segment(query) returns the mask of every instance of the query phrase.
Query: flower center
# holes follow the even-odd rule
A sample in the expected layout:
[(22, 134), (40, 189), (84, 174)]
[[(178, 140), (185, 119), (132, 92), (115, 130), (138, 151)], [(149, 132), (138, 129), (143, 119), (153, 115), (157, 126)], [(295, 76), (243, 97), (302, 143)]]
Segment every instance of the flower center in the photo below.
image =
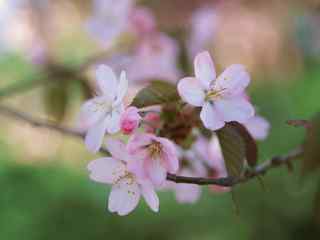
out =
[(112, 103), (110, 101), (104, 100), (96, 100), (94, 101), (95, 107), (94, 111), (97, 112), (108, 112), (112, 111)]
[(206, 96), (205, 99), (207, 101), (211, 101), (209, 100), (213, 101), (218, 99), (222, 97), (220, 96), (222, 96), (225, 89), (217, 90), (212, 90), (214, 89), (208, 91)]
[(158, 142), (155, 141), (149, 145), (148, 148), (149, 154), (151, 158), (157, 158), (161, 156), (162, 152), (162, 145)]

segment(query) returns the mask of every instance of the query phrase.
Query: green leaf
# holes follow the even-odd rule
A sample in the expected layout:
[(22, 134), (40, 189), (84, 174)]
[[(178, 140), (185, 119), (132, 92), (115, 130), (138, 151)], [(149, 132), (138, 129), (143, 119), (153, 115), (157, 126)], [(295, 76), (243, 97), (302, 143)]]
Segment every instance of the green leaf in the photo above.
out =
[(246, 155), (246, 145), (241, 135), (238, 131), (236, 127), (231, 124), (226, 124), (223, 128), (217, 131), (217, 133), (221, 147), (224, 158), (227, 171), (229, 176), (237, 177), (241, 176), (243, 172), (245, 159)]
[(176, 86), (172, 84), (162, 81), (153, 81), (146, 87), (141, 90), (133, 100), (132, 104), (130, 105), (140, 108), (155, 105), (167, 103), (171, 102), (175, 102), (179, 100), (179, 96), (176, 89)]
[(320, 113), (318, 113), (310, 122), (310, 123), (307, 129), (307, 135), (306, 140), (304, 146), (304, 156), (302, 166), (302, 174), (305, 175), (309, 173), (311, 173), (319, 169), (320, 167)]

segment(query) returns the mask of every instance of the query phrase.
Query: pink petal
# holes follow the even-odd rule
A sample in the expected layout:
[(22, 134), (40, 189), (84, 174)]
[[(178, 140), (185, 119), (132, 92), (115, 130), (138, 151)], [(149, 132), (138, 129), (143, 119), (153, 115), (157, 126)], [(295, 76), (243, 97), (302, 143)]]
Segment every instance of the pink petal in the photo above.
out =
[(144, 198), (149, 207), (155, 212), (158, 212), (159, 210), (159, 199), (155, 191), (153, 186), (149, 183), (146, 183), (141, 185), (141, 191), (142, 195)]
[(111, 68), (109, 66), (105, 65), (99, 65), (96, 71), (96, 75), (97, 83), (99, 89), (103, 95), (106, 95), (110, 97), (110, 99), (114, 99), (115, 98), (118, 87), (118, 82), (115, 74)]
[(202, 108), (200, 115), (200, 117), (205, 127), (213, 131), (217, 130), (223, 127), (225, 124), (220, 113), (217, 110), (211, 103), (207, 102), (206, 102)]
[(205, 93), (204, 91), (195, 78), (187, 77), (179, 81), (178, 86), (178, 90), (179, 94), (184, 101), (194, 106), (202, 106), (204, 102), (205, 97)]
[(110, 212), (115, 212), (119, 214), (121, 216), (127, 215), (128, 214), (136, 208), (139, 202), (141, 193), (140, 194), (140, 189), (137, 183), (131, 179), (129, 178), (125, 178), (120, 180), (117, 184), (113, 185), (109, 197), (108, 208)]
[(234, 97), (232, 98), (226, 98), (215, 101), (215, 106), (217, 110), (221, 113), (222, 117), (226, 122), (235, 121), (242, 123), (246, 122), (247, 121), (252, 117), (254, 116), (254, 108), (249, 101), (242, 97)]
[(157, 138), (157, 142), (158, 141), (162, 144), (163, 148), (162, 149), (164, 152), (164, 157), (165, 165), (167, 169), (170, 173), (175, 173), (178, 171), (179, 167), (179, 161), (177, 155), (177, 150), (174, 144), (169, 140), (165, 138)]
[(210, 52), (205, 51), (200, 53), (196, 56), (194, 61), (195, 75), (196, 77), (200, 82), (204, 89), (208, 89), (210, 88), (210, 84), (215, 80), (216, 76), (216, 74), (213, 62), (209, 53)]
[(227, 68), (217, 79), (215, 84), (215, 88), (218, 90), (224, 90), (223, 94), (230, 96), (238, 95), (242, 93), (249, 84), (250, 82), (250, 77), (244, 66), (238, 64), (234, 64)]
[(104, 136), (106, 132), (108, 121), (108, 119), (107, 118), (100, 121), (96, 124), (89, 128), (89, 129), (86, 134), (85, 139), (85, 144), (88, 150), (94, 153), (98, 152), (100, 148), (102, 145)]
[(127, 151), (126, 146), (121, 140), (111, 139), (113, 138), (108, 138), (106, 141), (106, 146), (111, 155), (116, 159), (128, 162), (130, 160), (130, 156)]
[(137, 133), (133, 135), (132, 135), (129, 139), (127, 147), (129, 152), (132, 154), (141, 154), (142, 150), (146, 149), (145, 148), (145, 146), (149, 145), (155, 137), (155, 136), (151, 134), (147, 134)]
[(244, 127), (245, 126), (252, 136), (254, 138), (258, 140), (264, 140), (268, 135), (270, 127), (270, 125), (268, 121), (262, 117), (258, 116), (255, 116), (251, 118), (246, 122), (244, 123)]
[(125, 165), (120, 161), (113, 158), (108, 157), (106, 158), (101, 158), (90, 162), (87, 167), (90, 172), (90, 178), (95, 181), (97, 182), (110, 184), (117, 180), (119, 177), (125, 175), (126, 169)]
[(147, 159), (149, 160), (145, 162), (145, 166), (148, 176), (152, 183), (159, 186), (160, 185), (165, 182), (166, 178), (167, 172), (164, 166), (162, 165), (161, 160), (162, 159)]

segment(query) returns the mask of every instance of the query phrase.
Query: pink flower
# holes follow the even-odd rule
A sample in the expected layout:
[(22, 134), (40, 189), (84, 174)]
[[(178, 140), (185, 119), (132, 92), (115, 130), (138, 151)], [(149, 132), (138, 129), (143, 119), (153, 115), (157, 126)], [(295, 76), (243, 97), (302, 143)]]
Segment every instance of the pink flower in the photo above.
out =
[(128, 214), (135, 209), (139, 202), (141, 196), (143, 196), (148, 205), (153, 211), (158, 212), (159, 208), (159, 200), (150, 181), (140, 179), (133, 173), (128, 170), (127, 164), (132, 158), (127, 151), (125, 145), (120, 140), (110, 140), (107, 141), (107, 149), (111, 152), (112, 157), (101, 158), (93, 161), (88, 164), (88, 169), (90, 172), (90, 178), (94, 181), (107, 184), (111, 184), (112, 188), (109, 196), (108, 205), (109, 211), (117, 213), (122, 216)]
[(260, 116), (255, 116), (251, 118), (246, 122), (245, 121), (244, 125), (252, 136), (254, 138), (257, 140), (263, 140), (267, 137), (269, 132), (270, 126), (269, 122), (264, 118)]
[(147, 122), (147, 123), (144, 128), (147, 133), (154, 133), (158, 127), (159, 129), (161, 125), (160, 120), (160, 113), (150, 112), (149, 113), (148, 112), (144, 118), (144, 121)]
[(129, 14), (133, 4), (133, 0), (116, 0), (118, 1), (110, 0), (94, 0), (93, 11), (93, 16), (88, 20), (87, 25), (88, 32), (95, 38), (101, 41), (101, 43), (109, 47), (113, 42), (117, 38), (125, 31), (128, 26)]
[(155, 19), (152, 13), (148, 8), (144, 7), (137, 7), (132, 10), (130, 17), (131, 28), (138, 36), (139, 37), (147, 35), (145, 34), (150, 34), (156, 31), (156, 24)]
[(141, 117), (139, 114), (139, 109), (135, 107), (128, 107), (125, 112), (121, 115), (120, 122), (121, 129), (124, 134), (130, 134), (136, 129), (139, 127), (139, 122), (140, 124)]
[(100, 65), (97, 69), (96, 73), (98, 90), (101, 94), (85, 102), (81, 108), (79, 119), (80, 124), (85, 128), (88, 128), (85, 138), (85, 143), (88, 149), (93, 152), (97, 152), (100, 148), (102, 144), (105, 133), (114, 134), (120, 130), (120, 117), (124, 110), (123, 100), (126, 94), (128, 87), (128, 81), (124, 71), (121, 72), (120, 79), (119, 81), (111, 68), (105, 65)]
[(222, 128), (226, 122), (236, 121), (242, 123), (248, 121), (254, 114), (254, 109), (250, 102), (244, 97), (244, 92), (250, 81), (250, 77), (243, 66), (237, 64), (229, 66), (216, 80), (216, 74), (213, 62), (208, 52), (202, 52), (196, 56), (194, 64), (195, 72), (195, 77), (187, 77), (180, 80), (178, 87), (178, 91), (182, 99), (193, 106), (202, 107), (200, 117), (205, 127), (213, 131)]
[(201, 8), (195, 11), (192, 16), (191, 23), (191, 34), (189, 39), (187, 43), (188, 49), (189, 57), (193, 59), (198, 52), (206, 50), (208, 46), (213, 40), (217, 30), (218, 24), (218, 16), (215, 10), (211, 7), (204, 7), (206, 8)]
[[(174, 185), (174, 188), (176, 199), (179, 203), (194, 203), (198, 201), (201, 195), (201, 188), (199, 185), (193, 184), (186, 184), (180, 183)], [(194, 172), (187, 168), (183, 168), (180, 172), (179, 170), (179, 175), (183, 176), (192, 177), (201, 177), (196, 175), (195, 176)]]
[(152, 183), (156, 185), (160, 185), (166, 180), (166, 176), (167, 172), (174, 173), (178, 172), (179, 164), (176, 151), (175, 146), (172, 142), (165, 138), (158, 137), (152, 134), (141, 134), (139, 133), (134, 135), (129, 139), (128, 146), (128, 150), (131, 154), (135, 156), (134, 160), (130, 161), (128, 167), (133, 172), (138, 176), (142, 178), (150, 179)]
[(180, 72), (177, 66), (178, 54), (178, 45), (176, 41), (168, 36), (161, 33), (157, 33), (145, 38), (140, 42), (132, 59), (132, 63), (128, 67), (128, 73), (133, 81), (137, 83), (146, 83), (151, 80), (158, 79), (165, 80), (173, 82), (180, 76)]

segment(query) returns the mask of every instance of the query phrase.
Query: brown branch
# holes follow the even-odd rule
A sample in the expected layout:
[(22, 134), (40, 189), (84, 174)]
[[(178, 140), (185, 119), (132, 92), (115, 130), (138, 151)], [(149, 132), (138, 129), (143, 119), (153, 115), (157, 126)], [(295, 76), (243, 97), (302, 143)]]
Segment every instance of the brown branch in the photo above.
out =
[[(303, 152), (301, 147), (298, 148), (293, 150), (288, 153), (288, 154), (280, 156), (276, 156), (267, 161), (263, 162), (262, 164), (258, 165), (252, 170), (248, 170), (244, 173), (242, 177), (230, 177), (213, 179), (213, 178), (190, 177), (180, 176), (168, 173), (167, 176), (167, 180), (172, 181), (177, 183), (181, 183), (203, 185), (216, 185), (230, 187), (236, 185), (240, 183), (246, 182), (256, 177), (266, 174), (270, 169), (275, 168), (282, 166), (290, 166), (292, 160), (296, 159), (302, 156)], [(36, 119), (27, 114), (17, 111), (5, 106), (0, 106), (0, 114), (7, 116), (14, 119), (26, 122), (35, 127), (45, 128), (51, 130), (59, 132), (63, 134), (79, 138), (83, 138), (84, 134), (78, 130), (61, 126), (55, 123), (49, 122), (44, 120)], [(106, 148), (101, 148), (100, 152), (110, 155)]]

